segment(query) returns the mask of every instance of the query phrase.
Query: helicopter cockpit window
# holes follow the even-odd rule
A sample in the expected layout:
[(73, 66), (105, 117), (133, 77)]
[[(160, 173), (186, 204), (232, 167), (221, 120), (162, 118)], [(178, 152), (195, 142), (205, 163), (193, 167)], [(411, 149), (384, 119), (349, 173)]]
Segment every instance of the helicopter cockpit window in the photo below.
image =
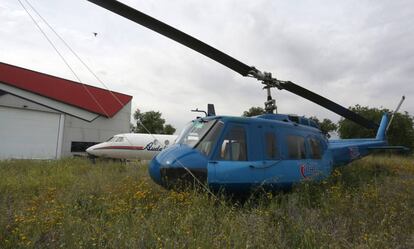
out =
[(320, 142), (315, 138), (308, 138), (308, 142), (310, 146), (311, 152), (310, 156), (311, 156), (312, 159), (321, 159), (322, 150)]
[(277, 145), (276, 138), (275, 134), (271, 132), (267, 132), (266, 134), (265, 132), (265, 141), (266, 155), (266, 159), (274, 160), (275, 159), (279, 159), (279, 153)]
[(221, 149), (219, 154), (218, 159), (224, 160), (237, 161), (246, 161), (247, 159), (246, 133), (244, 128), (241, 126), (234, 126), (229, 130), (224, 139), (221, 145)]
[(215, 124), (216, 120), (196, 120), (194, 121), (193, 121), (187, 125), (179, 136), (176, 141), (177, 144), (185, 144), (193, 148), (201, 141), (206, 134), (206, 133), (210, 131), (211, 127)]
[(220, 121), (218, 121), (207, 134), (196, 146), (195, 148), (205, 155), (209, 156), (220, 135), (224, 125), (224, 123)]
[(298, 160), (299, 159), (305, 159), (306, 157), (305, 145), (305, 141), (304, 137), (292, 135), (288, 135), (290, 136), (287, 136), (288, 152), (288, 159)]

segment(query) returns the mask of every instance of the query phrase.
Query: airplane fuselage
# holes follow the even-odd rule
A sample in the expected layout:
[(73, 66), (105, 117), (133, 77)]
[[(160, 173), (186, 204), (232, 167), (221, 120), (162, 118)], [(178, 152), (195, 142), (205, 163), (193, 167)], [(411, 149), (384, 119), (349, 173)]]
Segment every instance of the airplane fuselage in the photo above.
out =
[(119, 159), (128, 159), (151, 160), (155, 155), (169, 146), (173, 144), (177, 136), (175, 135), (146, 134), (139, 133), (128, 133), (124, 134), (119, 134), (114, 136), (107, 141), (93, 146), (88, 148), (87, 151), (88, 154), (98, 157), (112, 158)]

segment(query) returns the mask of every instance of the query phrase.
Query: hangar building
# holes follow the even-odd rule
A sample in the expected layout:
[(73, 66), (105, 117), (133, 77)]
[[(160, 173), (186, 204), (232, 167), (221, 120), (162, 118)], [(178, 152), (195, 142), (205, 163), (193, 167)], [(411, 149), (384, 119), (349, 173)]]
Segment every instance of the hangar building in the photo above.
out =
[(129, 132), (130, 127), (131, 105), (132, 96), (95, 87), (41, 73), (0, 62), (0, 159), (18, 158), (23, 159), (55, 159), (84, 153), (85, 149), (91, 145), (105, 140), (116, 134)]

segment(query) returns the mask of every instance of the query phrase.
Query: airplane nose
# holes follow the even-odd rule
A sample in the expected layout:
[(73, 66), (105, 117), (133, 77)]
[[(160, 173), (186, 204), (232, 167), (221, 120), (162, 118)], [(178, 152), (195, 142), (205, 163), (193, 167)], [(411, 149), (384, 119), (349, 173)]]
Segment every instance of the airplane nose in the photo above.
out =
[(95, 146), (92, 146), (86, 149), (86, 151), (87, 153), (93, 155), (94, 154), (93, 151)]

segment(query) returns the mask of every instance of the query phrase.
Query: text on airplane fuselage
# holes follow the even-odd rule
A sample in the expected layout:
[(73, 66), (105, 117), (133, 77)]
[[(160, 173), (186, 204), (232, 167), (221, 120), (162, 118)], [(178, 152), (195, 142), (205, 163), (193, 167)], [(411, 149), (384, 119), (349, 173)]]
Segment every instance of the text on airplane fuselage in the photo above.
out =
[(154, 145), (154, 142), (151, 142), (147, 144), (144, 148), (144, 150), (153, 151), (161, 151), (167, 147), (167, 145), (163, 146), (159, 145)]

